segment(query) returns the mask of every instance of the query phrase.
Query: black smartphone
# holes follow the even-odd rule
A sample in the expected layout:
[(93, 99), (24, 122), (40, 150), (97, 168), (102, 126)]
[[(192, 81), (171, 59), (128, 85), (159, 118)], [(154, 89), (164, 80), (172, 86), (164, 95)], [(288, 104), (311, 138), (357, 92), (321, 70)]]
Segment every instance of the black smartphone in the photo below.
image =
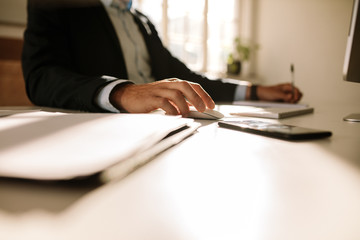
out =
[(333, 134), (330, 131), (314, 129), (295, 126), (275, 123), (269, 123), (264, 121), (250, 120), (243, 120), (241, 121), (219, 121), (218, 124), (221, 127), (242, 131), (255, 134), (276, 138), (288, 140), (302, 140), (324, 138), (329, 137)]

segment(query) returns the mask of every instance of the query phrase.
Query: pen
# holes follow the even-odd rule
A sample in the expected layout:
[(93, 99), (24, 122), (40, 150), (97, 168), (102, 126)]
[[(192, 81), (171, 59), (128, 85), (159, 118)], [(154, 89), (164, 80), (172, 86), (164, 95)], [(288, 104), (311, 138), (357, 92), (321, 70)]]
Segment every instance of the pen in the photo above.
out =
[(295, 81), (294, 70), (295, 72), (294, 68), (294, 64), (291, 63), (290, 67), (291, 77), (292, 94), (293, 99), (294, 98), (295, 86)]

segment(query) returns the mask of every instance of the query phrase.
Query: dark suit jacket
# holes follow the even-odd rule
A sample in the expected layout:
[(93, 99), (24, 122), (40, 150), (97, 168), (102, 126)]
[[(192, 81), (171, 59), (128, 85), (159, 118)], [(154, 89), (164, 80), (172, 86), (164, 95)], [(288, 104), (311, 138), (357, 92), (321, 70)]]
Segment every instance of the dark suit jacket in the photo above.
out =
[[(103, 112), (94, 102), (94, 98), (99, 90), (104, 86), (105, 80), (99, 76), (106, 75), (122, 79), (128, 79), (123, 54), (115, 31), (104, 7), (99, 3), (83, 6), (60, 6), (54, 5), (50, 6), (33, 3), (29, 0), (28, 9), (28, 23), (24, 38), (23, 59), (23, 69), (27, 92), (30, 99), (35, 105), (74, 109), (93, 112)], [(152, 73), (156, 80), (160, 80), (174, 77), (199, 83), (212, 96), (215, 101), (232, 101), (235, 89), (235, 84), (225, 84), (219, 81), (213, 81), (191, 71), (180, 61), (174, 57), (170, 53), (163, 45), (153, 24), (140, 12), (136, 12), (134, 17), (144, 38), (151, 60)]]

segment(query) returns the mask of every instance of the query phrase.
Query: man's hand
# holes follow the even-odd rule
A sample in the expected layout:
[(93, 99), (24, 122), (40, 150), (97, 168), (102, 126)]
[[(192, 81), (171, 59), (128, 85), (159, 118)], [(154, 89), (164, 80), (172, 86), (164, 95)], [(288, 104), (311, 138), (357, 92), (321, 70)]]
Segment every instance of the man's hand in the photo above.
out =
[(259, 100), (270, 101), (276, 101), (292, 103), (297, 103), (302, 98), (302, 94), (298, 88), (294, 87), (294, 90), (289, 82), (284, 84), (280, 84), (272, 86), (258, 86), (257, 89), (257, 93)]
[(177, 79), (168, 79), (151, 83), (138, 85), (130, 84), (123, 85), (113, 90), (110, 95), (110, 101), (116, 108), (124, 110), (130, 113), (147, 113), (160, 108), (164, 110), (169, 115), (176, 115), (180, 114), (186, 116), (189, 112), (189, 103), (195, 107), (198, 111), (202, 112), (207, 108), (213, 109), (215, 107), (215, 103), (205, 90), (198, 84)]

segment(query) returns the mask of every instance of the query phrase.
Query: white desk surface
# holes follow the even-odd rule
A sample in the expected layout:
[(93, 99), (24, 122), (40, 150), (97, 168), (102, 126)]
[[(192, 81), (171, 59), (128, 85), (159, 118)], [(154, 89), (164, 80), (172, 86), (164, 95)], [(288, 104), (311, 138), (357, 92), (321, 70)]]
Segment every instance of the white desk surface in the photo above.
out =
[(100, 186), (96, 186), (90, 182), (76, 183), (42, 183), (4, 179), (0, 179), (0, 239), (63, 239), (184, 240), (240, 239), (273, 240), (317, 240), (360, 239), (360, 123), (352, 123), (341, 121), (345, 115), (352, 112), (360, 112), (360, 106), (315, 106), (315, 113), (286, 119), (280, 122), (301, 126), (331, 130), (334, 135), (328, 139), (299, 142), (288, 142), (221, 128), (213, 121), (202, 121), (205, 125), (200, 128), (198, 133), (160, 155), (146, 165), (121, 180), (115, 180)]

